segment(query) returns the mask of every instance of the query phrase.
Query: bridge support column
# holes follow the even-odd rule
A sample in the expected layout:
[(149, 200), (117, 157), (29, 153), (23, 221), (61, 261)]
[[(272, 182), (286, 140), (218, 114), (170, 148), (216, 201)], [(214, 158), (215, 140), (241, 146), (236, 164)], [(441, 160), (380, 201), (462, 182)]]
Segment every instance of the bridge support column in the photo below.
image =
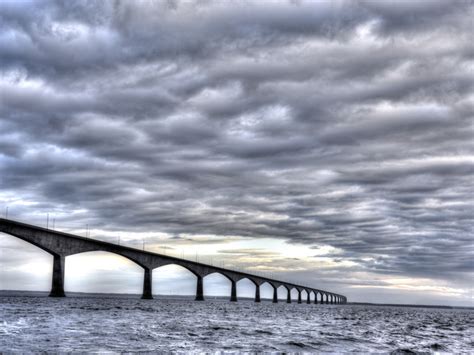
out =
[(273, 298), (272, 302), (274, 303), (278, 303), (278, 295), (277, 288), (275, 287), (273, 287)]
[(256, 285), (255, 298), (255, 302), (261, 302), (260, 295), (260, 286), (258, 285)]
[(301, 290), (298, 290), (298, 303), (301, 304), (302, 302)]
[(326, 294), (326, 302), (324, 303), (329, 304), (329, 296), (330, 295)]
[(291, 303), (291, 291), (292, 290), (288, 289), (287, 298), (287, 303)]
[(201, 276), (197, 276), (197, 281), (196, 294), (195, 301), (204, 301), (203, 284), (203, 277)]
[(65, 257), (58, 255), (54, 255), (53, 265), (52, 282), (52, 287), (49, 296), (52, 297), (65, 297), (64, 286), (64, 279), (65, 261)]
[(310, 296), (310, 292), (309, 291), (305, 291), (307, 292), (307, 302), (305, 303), (310, 304), (311, 303)]
[(144, 277), (143, 288), (142, 299), (153, 299), (152, 292), (152, 272), (153, 271), (148, 268), (144, 268)]
[(330, 304), (334, 304), (334, 299), (333, 295), (330, 295)]
[(230, 301), (233, 302), (237, 302), (237, 294), (236, 283), (235, 281), (231, 281), (232, 285), (231, 286), (231, 296)]
[(314, 304), (318, 304), (318, 294), (320, 293), (316, 292), (314, 293), (315, 297)]

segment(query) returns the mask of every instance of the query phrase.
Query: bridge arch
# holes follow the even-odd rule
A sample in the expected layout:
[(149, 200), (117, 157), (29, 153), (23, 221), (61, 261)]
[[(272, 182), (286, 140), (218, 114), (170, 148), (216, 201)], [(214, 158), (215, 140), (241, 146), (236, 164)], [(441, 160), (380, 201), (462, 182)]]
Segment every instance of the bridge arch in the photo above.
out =
[[(255, 300), (257, 297), (257, 288), (260, 292), (260, 286), (256, 281), (251, 278), (247, 277), (244, 277), (239, 279), (236, 283), (237, 289), (237, 297), (251, 298), (255, 297)], [(260, 293), (259, 291), (258, 298), (258, 303), (260, 300)]]
[[(54, 256), (52, 253), (29, 241), (11, 234), (0, 232), (0, 237), (2, 240), (1, 248), (5, 247), (5, 254), (0, 251), (0, 264), (3, 255), (9, 258), (17, 258), (22, 261), (21, 268), (0, 268), (0, 283), (2, 289), (9, 289), (31, 291), (50, 291), (51, 287), (52, 271), (52, 267)], [(19, 251), (18, 254), (10, 255), (9, 250)], [(27, 260), (24, 264), (22, 260)]]
[(223, 277), (231, 282), (233, 281), (233, 278), (227, 274), (219, 271), (214, 271), (210, 272), (205, 275), (203, 275), (203, 278), (209, 277), (210, 276), (219, 275)]
[(290, 293), (291, 301), (297, 301), (299, 296), (299, 292), (297, 288), (293, 286), (291, 287), (290, 288)]
[(141, 267), (141, 268), (146, 269), (149, 267), (140, 261), (124, 253), (117, 251), (106, 250), (108, 249), (106, 248), (88, 248), (87, 250), (69, 253), (64, 257), (70, 257), (84, 254), (97, 252), (101, 253), (105, 253), (114, 254), (122, 257), (136, 264)]
[[(142, 281), (140, 276), (143, 274), (143, 266), (131, 259), (118, 253), (114, 253), (106, 251), (98, 250), (72, 254), (66, 257), (63, 270), (64, 276), (64, 289), (73, 292), (116, 293), (127, 293), (140, 294), (142, 290)], [(130, 277), (123, 277), (124, 273), (130, 275)]]
[(52, 255), (58, 255), (58, 253), (49, 248), (42, 244), (37, 242), (31, 238), (24, 236), (23, 235), (19, 233), (15, 233), (8, 231), (1, 231), (0, 229), (0, 232), (9, 236), (14, 237), (30, 244)]
[(307, 298), (308, 300), (308, 295), (309, 295), (307, 291), (305, 290), (307, 289), (301, 289), (298, 301), (302, 303), (306, 303)]
[[(229, 275), (225, 273), (218, 271), (207, 273), (203, 278), (205, 281), (207, 277), (207, 283), (211, 279), (215, 286), (219, 286), (221, 290), (220, 294), (216, 294), (215, 292), (204, 292), (204, 294), (213, 297), (222, 296), (222, 293), (230, 293), (231, 297), (230, 301), (237, 301), (237, 290), (236, 281)], [(227, 279), (230, 283), (226, 283), (226, 286), (222, 286), (222, 281)], [(207, 286), (206, 290), (210, 288)], [(217, 284), (221, 283), (221, 285)]]
[(160, 268), (170, 266), (176, 266), (181, 268), (184, 269), (192, 274), (197, 277), (201, 276), (197, 271), (185, 264), (171, 261), (166, 261), (168, 262), (159, 262), (161, 263), (150, 268), (150, 269), (154, 271)]
[(177, 295), (194, 295), (197, 285), (197, 281), (200, 276), (191, 269), (183, 265), (171, 262), (169, 262), (152, 269), (152, 282), (154, 293), (164, 295), (164, 294)]
[(261, 298), (264, 299), (273, 300), (274, 293), (275, 288), (270, 282), (266, 281), (260, 285), (260, 290)]
[(277, 287), (277, 296), (278, 300), (287, 300), (287, 296), (290, 291), (289, 290), (287, 286), (282, 284)]

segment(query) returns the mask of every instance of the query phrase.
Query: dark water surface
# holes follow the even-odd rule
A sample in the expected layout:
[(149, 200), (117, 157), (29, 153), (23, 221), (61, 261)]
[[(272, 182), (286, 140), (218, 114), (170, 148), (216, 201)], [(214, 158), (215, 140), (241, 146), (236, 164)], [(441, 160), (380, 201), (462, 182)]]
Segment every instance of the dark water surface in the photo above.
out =
[(135, 351), (152, 352), (161, 351), (294, 352), (352, 352), (403, 353), (409, 351), (427, 353), (469, 353), (473, 351), (474, 312), (470, 310), (363, 306), (354, 305), (274, 304), (265, 301), (259, 304), (248, 301), (233, 303), (223, 300), (196, 302), (190, 300), (172, 299), (141, 300), (129, 297), (72, 297), (56, 299), (46, 297), (0, 296), (0, 351), (35, 352), (43, 351), (64, 352), (110, 352)]

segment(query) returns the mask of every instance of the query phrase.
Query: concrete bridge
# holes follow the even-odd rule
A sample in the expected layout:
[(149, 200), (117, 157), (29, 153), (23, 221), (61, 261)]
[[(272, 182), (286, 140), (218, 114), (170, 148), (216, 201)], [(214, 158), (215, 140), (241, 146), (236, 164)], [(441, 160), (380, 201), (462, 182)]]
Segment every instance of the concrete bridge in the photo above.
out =
[(244, 279), (248, 279), (256, 285), (255, 302), (260, 302), (260, 286), (267, 282), (273, 289), (273, 302), (278, 303), (277, 290), (281, 285), (287, 289), (287, 302), (291, 304), (291, 289), (296, 289), (298, 293), (298, 303), (302, 303), (302, 290), (306, 291), (307, 298), (305, 302), (310, 303), (310, 295), (314, 293), (314, 303), (329, 304), (343, 304), (347, 302), (347, 298), (342, 295), (302, 285), (289, 283), (244, 272), (236, 271), (192, 261), (118, 245), (48, 229), (7, 219), (0, 218), (0, 232), (11, 235), (30, 243), (53, 255), (53, 263), (52, 284), (50, 297), (65, 297), (64, 286), (65, 258), (71, 255), (93, 251), (105, 251), (120, 255), (132, 261), (142, 267), (144, 272), (142, 299), (152, 299), (152, 270), (158, 267), (173, 264), (182, 266), (196, 276), (197, 280), (196, 295), (195, 300), (204, 301), (203, 278), (208, 275), (218, 273), (226, 277), (231, 283), (231, 292), (230, 301), (237, 301), (237, 281)]

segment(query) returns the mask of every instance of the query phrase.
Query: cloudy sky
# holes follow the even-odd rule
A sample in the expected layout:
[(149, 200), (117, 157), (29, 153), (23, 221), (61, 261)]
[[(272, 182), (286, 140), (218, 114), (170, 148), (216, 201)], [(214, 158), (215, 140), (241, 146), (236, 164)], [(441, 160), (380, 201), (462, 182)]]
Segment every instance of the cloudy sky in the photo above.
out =
[[(473, 305), (473, 166), (473, 1), (292, 1), (264, 2), (96, 1), (56, 2), (0, 1), (0, 214), (43, 226), (49, 213), (50, 227), (96, 238), (151, 250), (295, 280), (347, 295), (353, 301)], [(67, 291), (140, 292), (142, 272), (138, 266), (106, 252), (69, 256), (66, 267)], [(0, 237), (0, 289), (48, 290), (51, 276), (51, 256), (4, 233)], [(194, 292), (194, 277), (174, 266), (155, 270), (155, 290), (165, 293)], [(227, 282), (215, 275), (205, 283), (206, 293), (227, 294)]]

